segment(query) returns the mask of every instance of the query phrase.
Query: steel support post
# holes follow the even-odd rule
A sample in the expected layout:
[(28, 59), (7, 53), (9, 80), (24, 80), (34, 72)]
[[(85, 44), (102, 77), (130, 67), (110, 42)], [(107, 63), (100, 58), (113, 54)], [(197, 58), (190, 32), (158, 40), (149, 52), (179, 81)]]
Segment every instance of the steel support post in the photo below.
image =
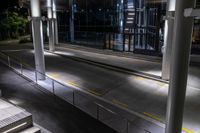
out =
[(53, 1), (51, 0), (47, 0), (47, 9), (48, 23), (48, 29), (49, 33), (48, 31), (49, 35), (49, 51), (54, 52), (55, 50), (55, 36), (54, 32), (55, 34), (54, 27), (53, 12)]
[(164, 44), (162, 48), (163, 55), (162, 66), (162, 79), (169, 80), (171, 59), (172, 49), (173, 34), (174, 24), (174, 16), (176, 0), (169, 0), (167, 4), (166, 13), (165, 23), (164, 36)]
[(181, 133), (182, 131), (182, 126), (184, 107), (185, 98), (187, 83), (189, 61), (191, 46), (192, 31), (193, 25), (193, 20), (195, 20), (191, 17), (186, 18), (184, 15), (184, 10), (187, 8), (194, 8), (195, 2), (195, 0), (176, 0), (176, 8), (174, 24), (174, 30), (173, 35), (174, 37), (172, 49), (172, 63), (170, 73), (170, 80), (168, 97), (167, 110), (167, 118), (166, 133)]
[(137, 35), (138, 39), (137, 37), (138, 42), (138, 46), (143, 46), (142, 42), (141, 41), (141, 35), (142, 31), (141, 33), (142, 29), (141, 31), (142, 21), (142, 13), (143, 9), (141, 8), (143, 8), (142, 4), (142, 0), (139, 0), (139, 8), (138, 21), (138, 37)]
[(57, 15), (56, 4), (55, 0), (53, 0), (52, 3), (53, 3), (52, 6), (53, 15), (54, 25), (54, 40), (55, 44), (58, 44), (59, 43), (58, 36), (58, 30), (57, 19)]
[(54, 21), (54, 30), (55, 28), (54, 32), (56, 33), (54, 33), (55, 37), (55, 44), (59, 44), (58, 33), (58, 29), (57, 18), (55, 18)]
[(69, 0), (69, 4), (71, 8), (70, 11), (70, 42), (74, 42), (74, 0)]
[(52, 19), (48, 19), (49, 35), (49, 51), (54, 52), (55, 50), (55, 37), (54, 24), (54, 19), (50, 18)]
[(32, 21), (32, 35), (33, 39), (34, 49), (35, 62), (36, 70), (38, 73), (38, 80), (45, 80), (45, 66), (44, 55), (43, 33), (42, 22), (40, 8), (40, 0), (32, 0), (30, 1), (31, 3)]

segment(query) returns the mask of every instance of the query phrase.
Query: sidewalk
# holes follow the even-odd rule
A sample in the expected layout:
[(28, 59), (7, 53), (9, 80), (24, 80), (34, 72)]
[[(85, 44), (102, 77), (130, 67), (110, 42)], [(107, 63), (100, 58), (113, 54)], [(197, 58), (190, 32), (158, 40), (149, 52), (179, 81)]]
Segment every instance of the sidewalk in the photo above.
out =
[[(108, 50), (102, 50), (89, 48), (85, 48), (85, 49), (80, 46), (76, 47), (76, 46), (67, 45), (65, 46), (61, 46), (56, 48), (56, 52), (55, 53), (60, 55), (67, 56), (72, 56), (91, 61), (120, 68), (125, 69), (132, 71), (140, 72), (160, 77), (161, 75), (161, 64), (160, 57), (155, 57), (143, 55), (138, 55), (131, 53), (127, 53), (115, 52)], [(149, 61), (152, 60), (154, 61)]]
[(116, 51), (105, 49), (100, 49), (88, 47), (78, 45), (67, 43), (68, 44), (61, 43), (57, 45), (59, 46), (57, 47), (64, 47), (73, 49), (78, 50), (89, 52), (92, 52), (101, 54), (112, 55), (122, 57), (126, 57), (136, 59), (141, 59), (148, 60), (152, 61), (152, 60), (156, 62), (160, 62), (162, 59), (162, 57), (154, 56), (145, 55), (141, 54), (135, 54), (132, 52), (124, 52)]

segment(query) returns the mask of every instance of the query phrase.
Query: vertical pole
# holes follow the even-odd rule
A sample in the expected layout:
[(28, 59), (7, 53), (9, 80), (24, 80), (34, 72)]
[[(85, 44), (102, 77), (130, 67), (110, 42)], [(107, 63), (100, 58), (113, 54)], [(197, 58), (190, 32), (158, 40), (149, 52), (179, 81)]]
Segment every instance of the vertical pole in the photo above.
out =
[(54, 30), (54, 26), (53, 13), (52, 4), (52, 0), (47, 0), (47, 11), (48, 15), (47, 13), (48, 17), (48, 24), (49, 38), (49, 51), (54, 52), (55, 50), (55, 40), (54, 35), (55, 37), (54, 32), (55, 34)]
[(107, 34), (109, 35), (109, 51), (111, 48), (111, 33)]
[(128, 41), (129, 39), (128, 46), (128, 50), (130, 53), (130, 49), (131, 45), (130, 47), (131, 43), (131, 34), (129, 34), (129, 38)]
[(118, 5), (117, 9), (118, 15), (118, 21), (119, 33), (117, 34), (115, 34), (114, 41), (120, 42), (121, 44), (121, 41), (123, 46), (125, 44), (123, 42), (124, 38), (123, 40), (124, 35), (123, 37), (124, 25), (124, 0), (118, 0), (119, 2), (120, 3), (116, 5)]
[(142, 0), (139, 0), (139, 9), (138, 22), (138, 28), (139, 26), (138, 31), (138, 40), (137, 38), (138, 42), (138, 46), (143, 46), (143, 44), (141, 44), (141, 32), (142, 18)]
[(37, 71), (39, 72), (38, 77), (39, 80), (45, 80), (45, 64), (44, 57), (43, 34), (42, 24), (40, 8), (40, 0), (31, 0), (30, 3), (31, 1), (32, 24), (32, 32), (34, 48), (35, 54), (34, 53), (35, 58), (35, 62), (36, 70)]
[(37, 71), (35, 71), (35, 77), (36, 85), (38, 80), (37, 77)]
[(73, 42), (74, 42), (74, 0), (69, 0), (69, 4), (71, 9), (70, 10), (70, 41)]
[(122, 34), (123, 40), (123, 53), (125, 50), (125, 41), (126, 35), (124, 34)]
[(143, 37), (142, 41), (142, 44), (145, 45), (145, 51), (147, 49), (146, 40), (146, 35), (147, 29), (146, 31), (147, 23), (147, 5), (145, 5), (143, 9), (144, 9), (143, 13), (144, 11), (143, 19), (144, 23), (143, 32), (142, 39)]
[(127, 125), (126, 129), (126, 133), (129, 133), (129, 120), (127, 118), (127, 123), (126, 127)]
[(52, 82), (52, 91), (55, 96), (55, 91), (54, 80), (52, 79), (51, 78)]
[(11, 67), (10, 58), (8, 55), (8, 66)]
[(181, 133), (183, 116), (186, 90), (188, 73), (189, 60), (191, 45), (192, 32), (193, 24), (193, 18), (188, 18), (184, 17), (184, 9), (189, 8), (194, 8), (195, 2), (195, 0), (177, 0), (176, 3), (176, 8), (174, 24), (174, 37), (172, 49), (172, 57), (173, 57), (172, 61), (170, 77), (169, 92), (168, 96), (167, 111), (167, 118), (166, 133)]
[(164, 34), (164, 45), (162, 49), (163, 53), (162, 68), (162, 79), (169, 80), (170, 72), (170, 67), (172, 46), (173, 35), (174, 23), (174, 14), (175, 10), (176, 0), (169, 0), (167, 4), (166, 10), (166, 12), (167, 10), (166, 15)]
[(124, 0), (118, 0), (120, 1), (119, 4), (120, 2), (119, 7), (119, 23), (120, 27), (119, 25), (120, 29), (119, 27), (120, 34), (123, 33), (124, 23), (123, 19), (124, 21)]
[(75, 90), (73, 90), (73, 102), (72, 100), (74, 107), (75, 105)]
[(55, 42), (54, 40), (55, 44), (57, 44), (59, 43), (58, 36), (58, 29), (57, 20), (57, 16), (56, 5), (55, 0), (53, 0), (52, 9), (53, 9), (53, 13), (54, 27), (54, 38)]
[(100, 108), (98, 104), (96, 104), (97, 106), (97, 120), (99, 120), (99, 110)]
[(21, 62), (20, 65), (21, 73), (23, 76), (23, 66)]
[(55, 44), (59, 44), (58, 31), (58, 27), (57, 18), (56, 18), (54, 23), (55, 31)]
[(160, 40), (159, 36), (160, 32), (159, 33), (160, 28), (160, 24), (161, 14), (161, 6), (158, 6), (156, 12), (157, 12), (156, 19), (156, 34), (154, 43), (155, 45), (155, 50), (158, 54), (159, 51), (160, 45)]

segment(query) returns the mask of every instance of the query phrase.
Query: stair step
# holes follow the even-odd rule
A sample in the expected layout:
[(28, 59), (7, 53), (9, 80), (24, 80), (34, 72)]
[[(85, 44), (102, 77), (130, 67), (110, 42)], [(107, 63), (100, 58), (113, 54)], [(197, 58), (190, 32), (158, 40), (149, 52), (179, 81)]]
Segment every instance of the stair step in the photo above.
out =
[(20, 108), (15, 106), (10, 103), (7, 102), (2, 99), (0, 99), (0, 133), (4, 132), (6, 133), (10, 133), (17, 132), (26, 128), (32, 126), (32, 115), (24, 110)]
[(6, 132), (8, 133), (17, 132), (28, 127), (32, 126), (32, 115), (27, 112), (22, 112), (14, 116), (12, 116), (1, 121), (0, 122), (0, 132)]
[(20, 133), (41, 133), (40, 129), (38, 127), (32, 126), (32, 127), (25, 129), (19, 132)]

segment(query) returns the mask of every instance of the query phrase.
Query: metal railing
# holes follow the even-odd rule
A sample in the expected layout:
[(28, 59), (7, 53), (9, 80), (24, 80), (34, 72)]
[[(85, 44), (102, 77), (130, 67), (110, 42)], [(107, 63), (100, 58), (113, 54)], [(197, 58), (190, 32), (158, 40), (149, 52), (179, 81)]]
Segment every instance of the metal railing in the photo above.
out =
[[(0, 61), (11, 68), (12, 69), (19, 74), (27, 78), (43, 88), (54, 95), (60, 98), (78, 108), (87, 113), (96, 119), (100, 121), (109, 126), (115, 130), (121, 133), (134, 133), (136, 127), (138, 132), (139, 130), (143, 131), (147, 131), (147, 129), (144, 129), (135, 123), (135, 118), (133, 121), (112, 110), (112, 109), (114, 105), (107, 103), (105, 105), (101, 104), (106, 101), (100, 102), (101, 101), (98, 97), (98, 96), (93, 95), (89, 92), (84, 90), (78, 89), (77, 88), (58, 81), (48, 76), (37, 71), (31, 66), (27, 64), (23, 63), (19, 60), (9, 56), (3, 53), (0, 53)], [(38, 76), (39, 74), (45, 76), (45, 80), (38, 80)], [(135, 129), (133, 130), (133, 132), (131, 128)]]

